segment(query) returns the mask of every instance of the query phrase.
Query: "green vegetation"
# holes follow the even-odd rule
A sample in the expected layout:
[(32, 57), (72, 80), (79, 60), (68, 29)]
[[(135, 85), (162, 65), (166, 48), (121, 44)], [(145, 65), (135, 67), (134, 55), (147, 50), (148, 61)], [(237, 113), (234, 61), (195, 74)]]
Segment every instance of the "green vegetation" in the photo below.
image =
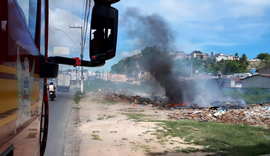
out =
[(81, 99), (85, 96), (85, 93), (81, 93), (81, 91), (77, 91), (74, 96), (73, 102), (74, 101), (77, 105)]
[(131, 142), (133, 144), (131, 149), (133, 150), (131, 151), (136, 151), (140, 148), (144, 149), (146, 152), (151, 152), (151, 147), (149, 145), (145, 145), (137, 143)]
[(101, 102), (104, 104), (111, 105), (118, 103), (116, 101), (110, 100), (105, 100)]
[(190, 143), (197, 145), (203, 146), (204, 148), (199, 150), (194, 148), (182, 149), (181, 151), (186, 153), (199, 151), (206, 152), (213, 152), (217, 155), (228, 156), (238, 156), (257, 155), (270, 153), (270, 130), (265, 128), (261, 126), (254, 126), (231, 124), (225, 124), (210, 122), (181, 121), (154, 121), (156, 122), (160, 122), (164, 124), (163, 127), (165, 130), (158, 131), (158, 138), (160, 143), (165, 143), (166, 140), (163, 139), (168, 136), (179, 137), (189, 144)]
[(148, 115), (143, 114), (139, 114), (133, 113), (135, 114), (127, 113), (122, 113), (122, 115), (127, 115), (128, 119), (130, 119), (138, 121), (142, 121), (144, 117), (148, 117)]
[(102, 141), (99, 136), (100, 135), (93, 134), (95, 135), (90, 135), (92, 136), (92, 140), (98, 140)]
[[(207, 72), (215, 74), (213, 75), (217, 75), (220, 73), (227, 75), (235, 73), (238, 73), (249, 72), (248, 69), (249, 63), (245, 54), (242, 54), (242, 55), (239, 60), (225, 60), (217, 61), (214, 59), (214, 55), (212, 51), (210, 56), (206, 59), (202, 56), (198, 58), (172, 59), (173, 64), (173, 68), (172, 71), (174, 75), (179, 76), (188, 77), (190, 76), (191, 68), (192, 66), (192, 70), (197, 70), (200, 72)], [(156, 47), (157, 46), (153, 46), (151, 47), (147, 47), (141, 51), (142, 55), (143, 56), (129, 57), (121, 60), (116, 64), (111, 67), (111, 73), (124, 74), (131, 76), (134, 76), (138, 70), (146, 70), (144, 65), (142, 64), (145, 64), (150, 61), (154, 61), (152, 56), (158, 54), (161, 50)], [(258, 55), (259, 58), (267, 58), (268, 60), (268, 56), (260, 56)], [(193, 53), (203, 53), (203, 52), (195, 50)], [(238, 53), (236, 53), (235, 56), (238, 56)], [(166, 59), (170, 59), (172, 58), (168, 58)]]
[(97, 117), (97, 120), (102, 120), (116, 117), (116, 115), (108, 115), (104, 114), (101, 116)]
[[(156, 135), (158, 141), (161, 145), (165, 145), (166, 143), (173, 144), (173, 141), (169, 139), (172, 137), (178, 137), (184, 140), (188, 144), (193, 144), (204, 147), (202, 149), (190, 148), (181, 149), (177, 150), (187, 153), (200, 151), (205, 152), (212, 152), (216, 155), (229, 156), (237, 156), (258, 155), (270, 153), (270, 129), (262, 126), (253, 126), (237, 124), (223, 124), (221, 123), (209, 122), (183, 121), (170, 121), (148, 120), (143, 119), (148, 115), (140, 114), (130, 114), (126, 113), (123, 115), (127, 115), (129, 119), (134, 119), (138, 121), (149, 122), (160, 122), (156, 125), (163, 127), (163, 129), (157, 129), (154, 135)], [(143, 136), (140, 133), (139, 136)]]
[(257, 103), (266, 102), (270, 101), (270, 90), (268, 89), (263, 89), (255, 87), (247, 89), (243, 92), (238, 92), (234, 90), (224, 90), (223, 93), (224, 96), (229, 96), (233, 98), (238, 99), (240, 98), (249, 103)]
[(122, 92), (128, 94), (127, 90), (129, 89), (132, 89), (132, 91), (141, 91), (141, 90), (145, 91), (149, 91), (151, 90), (151, 86), (147, 84), (142, 85), (140, 86), (135, 84), (123, 83), (117, 83), (109, 81), (107, 81), (99, 79), (94, 79), (96, 80), (91, 80), (85, 81), (84, 86), (84, 90), (85, 92), (89, 92), (96, 91), (100, 89), (112, 89), (119, 90), (124, 88), (126, 90)]

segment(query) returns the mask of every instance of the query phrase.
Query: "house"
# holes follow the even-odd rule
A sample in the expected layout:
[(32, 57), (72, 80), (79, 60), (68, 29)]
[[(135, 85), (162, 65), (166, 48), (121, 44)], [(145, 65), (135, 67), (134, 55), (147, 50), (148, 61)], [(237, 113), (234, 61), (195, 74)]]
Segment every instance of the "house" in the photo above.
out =
[(101, 73), (101, 78), (106, 81), (111, 81), (111, 78), (112, 74), (110, 73), (103, 73), (102, 75)]
[(257, 87), (266, 89), (270, 88), (270, 75), (268, 74), (259, 74), (255, 75), (242, 79), (242, 88), (246, 88)]
[(142, 80), (147, 80), (152, 79), (152, 77), (150, 73), (151, 72), (141, 71), (138, 73), (138, 79), (140, 80), (144, 79)]
[(227, 60), (233, 60), (237, 59), (237, 57), (229, 55), (218, 53), (220, 54), (216, 54), (215, 57), (216, 61)]
[(237, 78), (245, 78), (251, 76), (253, 75), (249, 73), (236, 73), (232, 75), (234, 76), (232, 77)]
[(238, 78), (217, 78), (215, 79), (220, 89), (225, 88), (241, 88), (242, 86), (242, 80)]
[(208, 56), (208, 54), (207, 53), (203, 53), (199, 51), (192, 51), (194, 52), (190, 53), (191, 58), (197, 58), (203, 60), (207, 60)]
[(239, 58), (238, 56), (237, 56), (233, 56), (233, 60), (237, 60), (238, 62)]

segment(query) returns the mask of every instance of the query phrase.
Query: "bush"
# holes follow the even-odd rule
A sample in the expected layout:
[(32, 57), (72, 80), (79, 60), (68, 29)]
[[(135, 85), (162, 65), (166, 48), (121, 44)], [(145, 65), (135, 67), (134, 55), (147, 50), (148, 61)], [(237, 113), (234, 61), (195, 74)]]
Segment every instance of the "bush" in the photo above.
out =
[(85, 94), (86, 93), (81, 93), (81, 91), (77, 91), (74, 96), (74, 101), (77, 105), (81, 99), (82, 99)]
[(253, 88), (249, 88), (245, 90), (244, 94), (247, 95), (260, 95), (265, 94), (266, 90), (265, 92), (263, 89), (256, 87), (251, 87)]

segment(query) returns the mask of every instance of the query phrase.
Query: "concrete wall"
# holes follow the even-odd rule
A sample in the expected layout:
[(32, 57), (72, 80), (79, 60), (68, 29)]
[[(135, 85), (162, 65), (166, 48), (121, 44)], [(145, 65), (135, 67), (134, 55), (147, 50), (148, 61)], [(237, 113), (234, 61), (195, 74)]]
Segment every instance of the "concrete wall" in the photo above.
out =
[(242, 80), (242, 87), (245, 88), (255, 87), (264, 88), (270, 88), (270, 78), (261, 76), (255, 76), (245, 79)]
[(111, 74), (111, 81), (114, 82), (126, 82), (126, 75), (118, 74)]

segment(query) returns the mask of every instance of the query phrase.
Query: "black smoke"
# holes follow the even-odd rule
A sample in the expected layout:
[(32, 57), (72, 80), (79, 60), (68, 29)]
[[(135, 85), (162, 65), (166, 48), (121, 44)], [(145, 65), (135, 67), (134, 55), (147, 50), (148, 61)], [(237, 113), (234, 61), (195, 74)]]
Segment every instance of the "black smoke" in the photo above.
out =
[(120, 24), (126, 29), (127, 35), (131, 38), (137, 38), (140, 40), (140, 44), (135, 46), (138, 48), (147, 47), (142, 50), (143, 60), (143, 65), (146, 71), (149, 71), (158, 83), (159, 82), (160, 86), (164, 88), (166, 96), (171, 100), (177, 102), (184, 102), (183, 96), (184, 92), (187, 87), (187, 84), (183, 82), (180, 83), (175, 77), (172, 72), (173, 66), (173, 60), (169, 55), (169, 51), (173, 50), (172, 45), (175, 41), (175, 37), (173, 32), (170, 28), (168, 24), (160, 15), (155, 14), (149, 15), (145, 15), (141, 13), (139, 9), (133, 8), (128, 8), (123, 17), (121, 17)]

